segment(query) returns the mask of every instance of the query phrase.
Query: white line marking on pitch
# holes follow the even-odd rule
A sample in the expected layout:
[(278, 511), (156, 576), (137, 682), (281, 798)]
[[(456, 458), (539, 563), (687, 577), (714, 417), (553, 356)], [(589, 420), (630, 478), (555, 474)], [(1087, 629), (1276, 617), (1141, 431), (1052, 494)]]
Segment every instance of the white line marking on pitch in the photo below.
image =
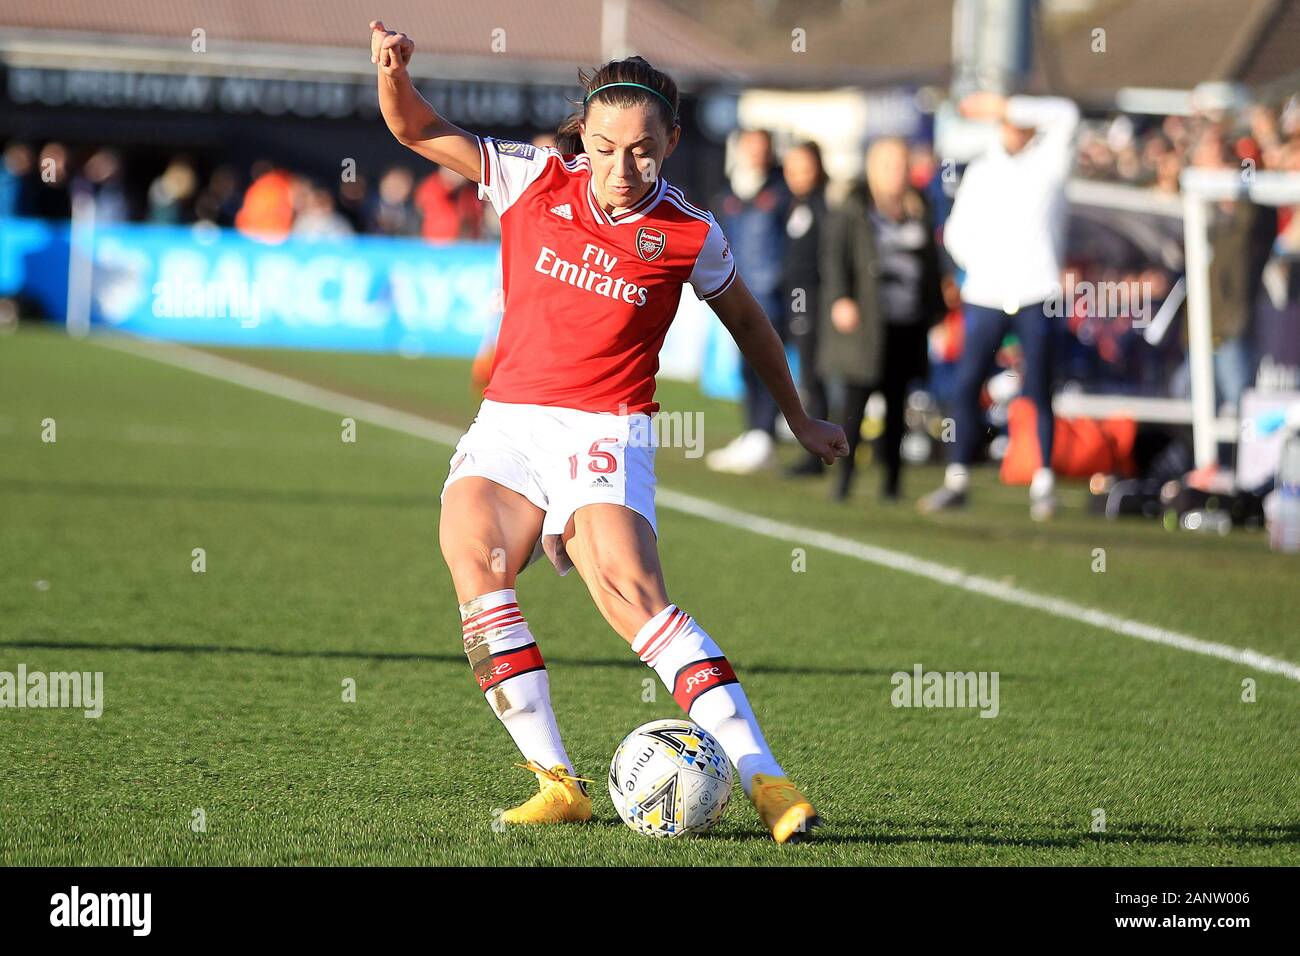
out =
[[(1239, 664), (1300, 682), (1300, 665), (1254, 651), (1206, 640), (967, 573), (959, 569), (830, 533), (773, 520), (662, 487), (657, 489), (657, 502), (663, 507), (778, 540), (812, 546), (1008, 603), (1036, 610), (1129, 637)], [(341, 414), (453, 448), (463, 431), (424, 417), (309, 384), (302, 381), (191, 348), (145, 340), (101, 337), (94, 340), (104, 345), (311, 407)]]

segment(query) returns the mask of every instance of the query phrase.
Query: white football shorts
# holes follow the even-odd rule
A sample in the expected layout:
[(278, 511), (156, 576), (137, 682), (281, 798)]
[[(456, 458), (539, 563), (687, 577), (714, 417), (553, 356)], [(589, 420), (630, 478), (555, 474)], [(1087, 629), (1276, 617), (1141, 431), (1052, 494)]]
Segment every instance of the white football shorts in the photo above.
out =
[(650, 416), (642, 413), (627, 415), (589, 412), (561, 407), (497, 402), (485, 398), (471, 427), (458, 441), (441, 495), (457, 480), (471, 476), (483, 477), (520, 494), (545, 512), (541, 537), (528, 564), (544, 551), (562, 576), (573, 567), (561, 538), (574, 511), (587, 504), (610, 503), (625, 506), (644, 517), (656, 534), (654, 448)]

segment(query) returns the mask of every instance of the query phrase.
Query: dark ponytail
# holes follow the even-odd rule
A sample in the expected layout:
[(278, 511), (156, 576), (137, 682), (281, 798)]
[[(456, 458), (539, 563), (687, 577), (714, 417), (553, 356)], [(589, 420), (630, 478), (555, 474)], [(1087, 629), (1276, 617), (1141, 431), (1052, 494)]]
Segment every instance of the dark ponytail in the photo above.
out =
[(657, 112), (669, 133), (678, 123), (680, 101), (676, 83), (665, 73), (656, 69), (640, 55), (611, 61), (593, 71), (579, 70), (579, 80), (584, 92), (582, 113), (584, 117), (589, 106), (593, 103), (619, 108), (649, 106)]
[(583, 153), (585, 149), (581, 139), (580, 126), (583, 119), (583, 112), (575, 112), (566, 118), (555, 132), (556, 148), (562, 155), (574, 155)]

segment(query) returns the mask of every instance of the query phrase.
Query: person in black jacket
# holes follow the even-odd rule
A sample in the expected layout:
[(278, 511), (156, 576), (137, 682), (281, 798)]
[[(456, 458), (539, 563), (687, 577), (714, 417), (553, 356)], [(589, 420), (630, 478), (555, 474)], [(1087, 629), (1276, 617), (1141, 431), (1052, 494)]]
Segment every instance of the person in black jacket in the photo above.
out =
[(906, 385), (927, 371), (927, 329), (944, 314), (939, 257), (931, 212), (924, 198), (909, 185), (908, 146), (902, 139), (887, 138), (875, 141), (867, 153), (867, 186), (855, 189), (828, 223), (821, 252), (822, 307), (817, 356), (818, 372), (825, 381), (839, 383), (843, 397), (837, 420), (845, 428), (851, 453), (840, 461), (835, 490), (838, 499), (848, 497), (866, 401), (872, 391), (882, 390), (887, 403), (882, 449), (885, 471), (882, 493), (885, 500), (896, 500), (899, 494)]
[[(805, 406), (813, 417), (824, 418), (827, 414), (826, 386), (818, 374), (816, 356), (819, 309), (819, 259), (821, 236), (827, 215), (825, 194), (826, 176), (819, 147), (814, 141), (805, 141), (788, 150), (783, 161), (784, 179), (792, 197), (785, 220), (786, 241), (783, 260), (782, 287), (789, 336), (799, 352), (799, 382)], [(791, 475), (820, 475), (824, 467), (819, 457), (807, 455), (789, 470)]]

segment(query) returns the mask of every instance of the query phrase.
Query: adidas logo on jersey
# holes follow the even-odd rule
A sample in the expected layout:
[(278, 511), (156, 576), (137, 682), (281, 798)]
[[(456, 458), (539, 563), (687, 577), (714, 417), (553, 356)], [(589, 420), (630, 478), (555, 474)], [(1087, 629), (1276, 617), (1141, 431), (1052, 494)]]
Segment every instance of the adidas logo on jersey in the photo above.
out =
[(565, 203), (552, 207), (549, 211), (553, 214), (565, 219), (572, 221), (573, 217), (570, 203)]
[(589, 487), (596, 488), (606, 488), (611, 489), (614, 487), (610, 481), (604, 476), (600, 475), (596, 480), (592, 481)]

